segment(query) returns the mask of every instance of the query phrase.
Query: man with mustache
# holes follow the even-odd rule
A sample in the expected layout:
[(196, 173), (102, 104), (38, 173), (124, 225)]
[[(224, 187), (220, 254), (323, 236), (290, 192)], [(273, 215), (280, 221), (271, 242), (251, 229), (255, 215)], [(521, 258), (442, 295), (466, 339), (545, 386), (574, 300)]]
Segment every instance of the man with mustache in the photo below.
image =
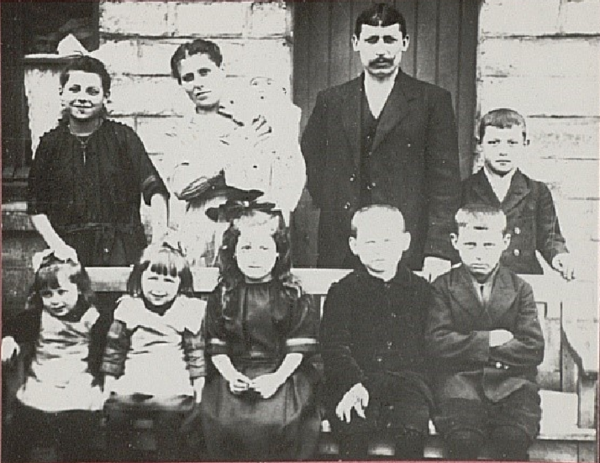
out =
[(422, 269), (430, 279), (450, 269), (450, 258), (454, 255), (448, 235), (452, 230), (452, 218), (460, 203), (460, 180), (456, 123), (450, 93), (438, 87), (413, 78), (402, 72), (400, 66), (402, 55), (409, 47), (405, 18), (393, 6), (375, 3), (358, 16), (352, 41), (354, 50), (359, 53), (364, 72), (353, 80), (320, 93), (302, 138), (302, 149), (308, 172), (308, 188), (314, 203), (321, 210), (318, 240), (318, 266), (323, 267), (351, 267), (356, 263), (347, 244), (350, 233), (350, 219), (355, 211), (370, 204), (389, 204), (401, 210), (406, 222), (406, 230), (414, 237), (402, 261), (413, 270)]

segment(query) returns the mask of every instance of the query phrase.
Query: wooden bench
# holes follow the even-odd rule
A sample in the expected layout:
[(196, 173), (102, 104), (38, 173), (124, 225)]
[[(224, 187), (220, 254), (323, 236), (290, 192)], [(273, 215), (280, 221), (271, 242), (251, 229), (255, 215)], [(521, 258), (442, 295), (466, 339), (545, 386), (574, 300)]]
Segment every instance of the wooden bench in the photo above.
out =
[[(597, 297), (592, 297), (590, 293), (597, 290), (593, 284), (575, 282), (567, 283), (552, 275), (542, 276), (523, 276), (533, 287), (539, 310), (546, 342), (545, 359), (540, 368), (539, 381), (543, 389), (541, 394), (543, 412), (540, 435), (530, 450), (531, 461), (577, 462), (597, 462), (597, 429), (598, 349)], [(295, 269), (294, 273), (301, 281), (306, 292), (315, 296), (321, 307), (330, 285), (347, 275), (348, 270), (318, 269)], [(120, 293), (125, 291), (125, 285), (130, 272), (129, 268), (97, 268), (88, 268), (95, 292), (101, 293)], [(198, 296), (209, 294), (217, 283), (218, 271), (214, 268), (194, 269), (194, 289)], [(328, 423), (324, 420), (318, 458), (336, 459), (338, 448), (330, 432)], [(444, 458), (444, 444), (431, 425), (431, 434), (426, 447), (425, 458)], [(370, 443), (370, 453), (375, 457), (393, 457), (394, 451), (390, 443), (383, 440)], [(152, 424), (145, 420), (139, 423), (140, 433), (151, 432)], [(596, 314), (595, 318), (579, 316), (581, 307)], [(482, 459), (489, 457), (489, 450), (484, 448), (481, 454)], [(152, 448), (152, 438), (140, 447)]]

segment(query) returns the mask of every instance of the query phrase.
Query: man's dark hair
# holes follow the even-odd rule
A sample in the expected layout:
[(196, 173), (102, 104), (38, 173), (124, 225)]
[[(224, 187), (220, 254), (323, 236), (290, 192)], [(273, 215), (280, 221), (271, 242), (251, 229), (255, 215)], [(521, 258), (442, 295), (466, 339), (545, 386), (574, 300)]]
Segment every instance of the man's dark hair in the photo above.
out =
[(172, 57), (170, 62), (172, 74), (181, 84), (181, 77), (179, 71), (179, 63), (184, 59), (197, 54), (204, 54), (208, 56), (210, 60), (214, 62), (217, 67), (221, 66), (223, 59), (219, 46), (211, 41), (203, 39), (197, 39), (190, 42), (184, 43), (177, 48)]
[(383, 3), (376, 3), (362, 12), (358, 17), (355, 24), (355, 29), (354, 33), (357, 38), (359, 37), (364, 24), (372, 26), (378, 26), (385, 27), (395, 24), (399, 24), (401, 32), (404, 38), (407, 36), (406, 23), (404, 16), (393, 6)]

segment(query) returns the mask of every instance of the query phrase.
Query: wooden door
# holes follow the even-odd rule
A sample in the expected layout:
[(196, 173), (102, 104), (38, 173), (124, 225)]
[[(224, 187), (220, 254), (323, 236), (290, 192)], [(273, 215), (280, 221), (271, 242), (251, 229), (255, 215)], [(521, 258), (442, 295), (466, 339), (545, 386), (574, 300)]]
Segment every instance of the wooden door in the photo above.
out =
[[(475, 106), (475, 65), (478, 15), (480, 0), (396, 0), (392, 2), (406, 18), (410, 45), (402, 60), (402, 71), (419, 79), (439, 85), (452, 93), (459, 131), (459, 146), (462, 178), (470, 173), (473, 157)], [(318, 92), (324, 89), (347, 81), (359, 75), (362, 69), (358, 55), (352, 51), (351, 41), (356, 17), (373, 2), (367, 1), (332, 0), (321, 2), (292, 2), (294, 29), (294, 68), (293, 75), (295, 103), (302, 109), (302, 131), (312, 111)], [(292, 228), (294, 247), (294, 261), (296, 266), (314, 266), (316, 262), (316, 232), (318, 224), (318, 211), (312, 205), (306, 190), (295, 213)]]

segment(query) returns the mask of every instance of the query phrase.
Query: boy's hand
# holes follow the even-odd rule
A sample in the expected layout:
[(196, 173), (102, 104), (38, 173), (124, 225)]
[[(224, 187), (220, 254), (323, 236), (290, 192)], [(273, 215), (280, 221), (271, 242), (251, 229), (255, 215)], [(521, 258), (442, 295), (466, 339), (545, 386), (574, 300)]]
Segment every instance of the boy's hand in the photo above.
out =
[(447, 272), (451, 269), (451, 261), (440, 258), (431, 256), (427, 256), (429, 257), (425, 257), (422, 272), (422, 276), (430, 282), (434, 280), (439, 276)]
[(205, 383), (205, 377), (199, 377), (192, 380), (192, 384), (195, 394), (195, 401), (198, 405), (201, 401), (202, 397), (202, 393)]
[(250, 387), (260, 394), (263, 399), (267, 399), (273, 396), (276, 392), (282, 385), (285, 381), (281, 376), (275, 373), (260, 376), (251, 381)]
[(5, 363), (13, 360), (19, 353), (20, 349), (18, 344), (12, 336), (7, 336), (2, 339), (1, 351), (2, 363)]
[(510, 331), (502, 329), (498, 329), (490, 331), (489, 343), (490, 347), (494, 347), (502, 345), (508, 342), (514, 338), (513, 334)]
[(369, 401), (369, 394), (366, 388), (361, 383), (357, 383), (349, 390), (345, 394), (336, 407), (336, 414), (339, 420), (347, 423), (351, 423), (352, 410), (354, 409), (359, 417), (365, 419), (365, 409), (367, 408)]
[(552, 267), (556, 270), (561, 274), (563, 278), (569, 281), (575, 278), (574, 265), (573, 259), (571, 254), (567, 253), (562, 253), (556, 255), (552, 260)]

